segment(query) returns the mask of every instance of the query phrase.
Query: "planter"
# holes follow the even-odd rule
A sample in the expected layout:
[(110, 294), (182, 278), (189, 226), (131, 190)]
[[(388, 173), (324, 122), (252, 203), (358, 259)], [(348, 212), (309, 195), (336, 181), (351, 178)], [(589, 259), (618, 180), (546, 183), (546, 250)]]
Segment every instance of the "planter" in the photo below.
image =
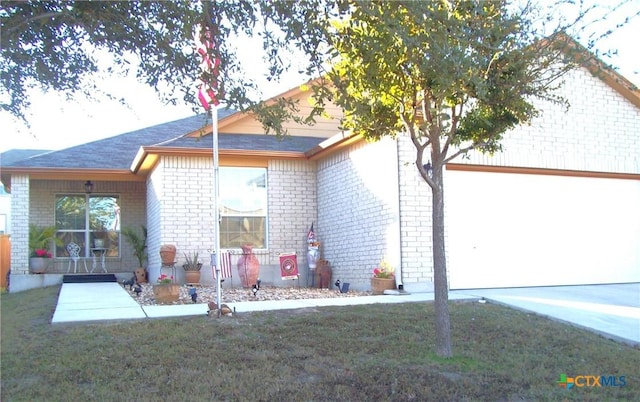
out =
[(160, 250), (160, 254), (163, 266), (164, 265), (173, 265), (175, 262), (176, 251), (176, 247), (170, 244), (166, 244), (161, 246)]
[(153, 291), (156, 303), (161, 304), (167, 304), (175, 302), (179, 300), (180, 290), (180, 285), (176, 284), (159, 284), (153, 286)]
[(134, 272), (134, 274), (136, 278), (136, 282), (139, 283), (147, 283), (148, 279), (147, 278), (147, 272), (145, 268), (137, 268)]
[(239, 259), (237, 263), (237, 267), (243, 288), (251, 288), (255, 283), (256, 285), (259, 275), (259, 261), (252, 251), (253, 247), (254, 246), (246, 244), (242, 246), (243, 254)]
[(29, 264), (31, 274), (32, 273), (36, 273), (41, 274), (46, 272), (49, 266), (51, 259), (49, 258), (34, 257), (30, 257)]
[(395, 278), (371, 278), (371, 287), (374, 295), (383, 295), (385, 290), (392, 290), (396, 288)]
[(185, 280), (187, 284), (200, 284), (201, 272), (199, 271), (189, 270), (191, 271), (185, 271)]
[(94, 239), (94, 247), (97, 248), (104, 248), (105, 243), (104, 239)]

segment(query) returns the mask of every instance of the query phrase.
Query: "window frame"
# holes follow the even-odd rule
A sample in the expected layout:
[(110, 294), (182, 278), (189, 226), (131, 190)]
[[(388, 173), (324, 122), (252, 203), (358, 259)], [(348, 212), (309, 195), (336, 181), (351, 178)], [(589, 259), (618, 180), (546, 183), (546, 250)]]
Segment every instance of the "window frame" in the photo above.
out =
[[(250, 170), (261, 171), (264, 182), (264, 199), (261, 201), (264, 213), (260, 214), (224, 213), (225, 207), (223, 200), (224, 198), (224, 189), (229, 188), (227, 184), (229, 179), (220, 174), (219, 178), (220, 184), (219, 204), (218, 206), (220, 213), (220, 247), (223, 249), (240, 249), (242, 245), (249, 243), (254, 245), (254, 250), (266, 250), (269, 246), (269, 210), (268, 206), (269, 198), (269, 189), (268, 168), (265, 166), (220, 166), (219, 174), (225, 171), (230, 171), (235, 169), (244, 170)], [(230, 234), (229, 230), (225, 230), (225, 220), (231, 218), (261, 218), (264, 226), (260, 234), (263, 238), (263, 244), (257, 244), (254, 242), (247, 242), (231, 243), (228, 238)]]
[[(54, 205), (54, 224), (56, 228), (56, 237), (62, 239), (70, 234), (82, 233), (81, 257), (85, 258), (92, 257), (92, 248), (95, 248), (93, 242), (96, 237), (96, 233), (105, 232), (109, 238), (116, 237), (118, 240), (109, 240), (107, 247), (106, 258), (122, 258), (122, 225), (121, 218), (122, 198), (120, 194), (107, 193), (103, 194), (97, 193), (59, 193), (55, 194)], [(91, 229), (91, 224), (92, 212), (90, 198), (115, 198), (115, 204), (118, 208), (115, 219), (117, 219), (117, 227), (104, 230)], [(77, 198), (83, 198), (84, 214), (84, 226), (82, 229), (62, 228), (58, 225), (58, 204), (60, 199), (65, 197)], [(66, 251), (66, 247), (69, 241), (63, 241), (62, 246), (56, 246), (53, 252), (54, 258), (69, 258)], [(108, 246), (110, 244), (114, 245), (115, 249)]]

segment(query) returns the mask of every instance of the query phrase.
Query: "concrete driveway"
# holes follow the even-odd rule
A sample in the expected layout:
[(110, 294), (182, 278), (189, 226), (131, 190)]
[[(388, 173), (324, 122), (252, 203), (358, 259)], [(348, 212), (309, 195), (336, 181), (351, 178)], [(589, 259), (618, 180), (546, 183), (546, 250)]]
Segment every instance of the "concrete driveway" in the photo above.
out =
[(534, 313), (581, 327), (600, 334), (608, 338), (623, 342), (635, 346), (640, 346), (640, 283), (624, 284), (517, 288), (483, 289), (460, 290), (451, 292), (457, 294), (461, 293), (481, 297), (493, 302)]

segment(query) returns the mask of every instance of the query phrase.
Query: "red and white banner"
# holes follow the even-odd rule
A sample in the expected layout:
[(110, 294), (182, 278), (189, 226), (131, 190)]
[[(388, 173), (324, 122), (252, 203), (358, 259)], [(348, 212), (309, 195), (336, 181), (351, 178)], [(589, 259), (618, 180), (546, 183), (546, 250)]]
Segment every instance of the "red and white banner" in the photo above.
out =
[[(221, 274), (220, 275), (220, 279), (231, 278), (232, 276), (231, 254), (228, 252), (221, 252), (220, 257), (220, 266), (221, 264), (220, 270)], [(212, 260), (212, 266), (214, 267), (213, 271), (214, 279), (216, 279), (217, 270), (215, 268), (215, 260)]]
[(280, 264), (281, 274), (282, 280), (293, 279), (298, 279), (299, 275), (298, 270), (297, 257), (295, 253), (289, 253), (287, 254), (280, 254)]
[(217, 80), (218, 76), (220, 62), (219, 58), (215, 55), (216, 44), (209, 29), (201, 26), (195, 29), (194, 40), (197, 52), (202, 58), (200, 66), (202, 72), (200, 78), (201, 83), (198, 86), (198, 92), (197, 96), (201, 104), (205, 110), (209, 110), (212, 103), (215, 107), (219, 105), (218, 94), (218, 84)]

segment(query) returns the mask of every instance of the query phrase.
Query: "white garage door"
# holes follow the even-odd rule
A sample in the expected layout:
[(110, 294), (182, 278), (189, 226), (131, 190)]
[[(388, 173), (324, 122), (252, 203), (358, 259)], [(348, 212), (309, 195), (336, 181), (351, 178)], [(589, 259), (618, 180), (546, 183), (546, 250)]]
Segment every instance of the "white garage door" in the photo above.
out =
[(495, 173), (447, 170), (445, 178), (445, 207), (449, 277), (452, 289), (640, 282), (640, 181), (634, 180), (503, 173)]

